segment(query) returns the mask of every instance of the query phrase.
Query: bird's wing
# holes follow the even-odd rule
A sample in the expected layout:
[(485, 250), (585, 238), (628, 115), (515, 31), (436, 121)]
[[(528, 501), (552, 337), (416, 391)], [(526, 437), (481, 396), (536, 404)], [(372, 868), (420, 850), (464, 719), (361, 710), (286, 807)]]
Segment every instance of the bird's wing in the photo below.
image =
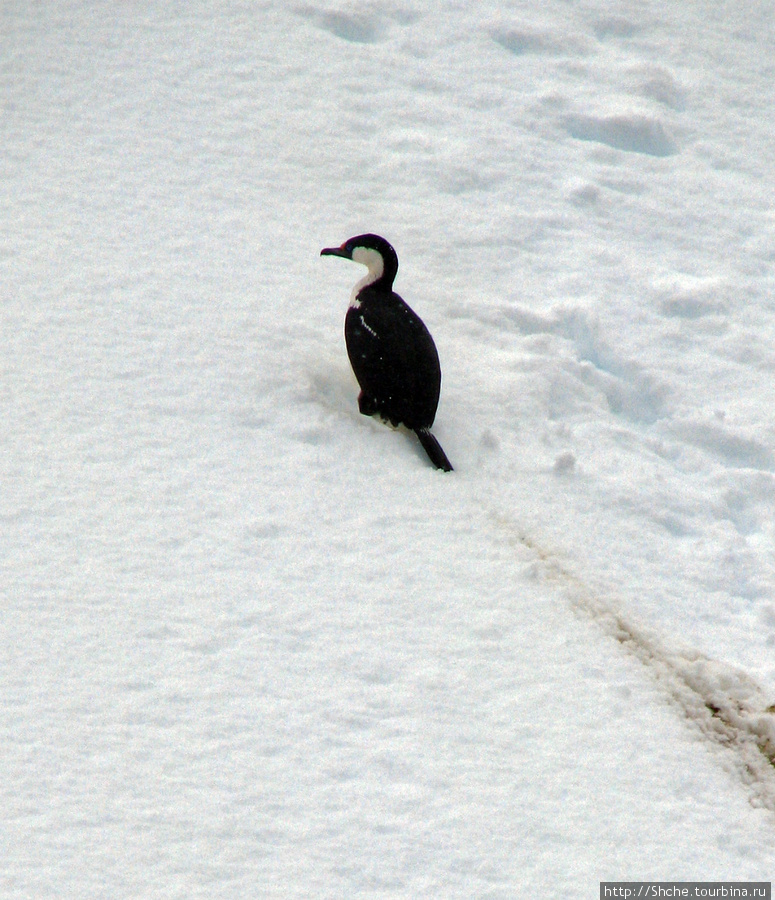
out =
[(395, 293), (388, 299), (384, 297), (371, 298), (364, 292), (359, 306), (348, 309), (345, 332), (348, 352), (354, 372), (363, 391), (376, 400), (385, 417), (412, 426), (428, 427), (432, 423), (438, 402), (441, 378), (437, 351), (431, 336), (421, 319)]

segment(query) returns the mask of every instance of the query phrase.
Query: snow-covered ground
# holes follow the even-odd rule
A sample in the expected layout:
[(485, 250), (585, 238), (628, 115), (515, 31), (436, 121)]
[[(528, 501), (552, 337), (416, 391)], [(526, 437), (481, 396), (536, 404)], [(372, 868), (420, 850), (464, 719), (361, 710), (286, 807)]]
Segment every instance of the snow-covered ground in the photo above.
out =
[[(770, 3), (532, 2), (106, 3), (5, 3), (0, 12), (0, 316), (0, 598), (0, 896), (11, 898), (595, 897), (600, 879), (771, 879), (775, 864), (775, 527), (775, 275), (775, 20)], [(412, 438), (361, 417), (340, 331), (351, 287), (364, 270), (318, 252), (364, 230), (384, 234), (400, 254), (397, 289), (427, 322), (440, 352), (445, 381), (435, 431), (457, 471), (436, 473)]]

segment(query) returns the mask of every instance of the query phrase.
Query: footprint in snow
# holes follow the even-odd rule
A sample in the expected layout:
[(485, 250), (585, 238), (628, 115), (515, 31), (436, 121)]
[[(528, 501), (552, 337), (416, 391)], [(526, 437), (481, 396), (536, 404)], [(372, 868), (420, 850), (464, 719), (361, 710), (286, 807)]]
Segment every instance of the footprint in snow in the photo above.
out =
[(543, 30), (515, 29), (498, 28), (490, 32), (491, 39), (509, 52), (517, 56), (521, 56), (529, 54), (539, 54), (553, 56), (571, 56), (586, 55), (591, 49), (584, 39), (576, 35), (558, 34)]
[(775, 471), (775, 457), (770, 449), (758, 440), (732, 431), (721, 424), (691, 420), (675, 420), (667, 427), (673, 437), (695, 446), (714, 456), (731, 469), (750, 469), (768, 472)]
[(659, 157), (665, 157), (678, 153), (678, 146), (658, 117), (637, 113), (622, 113), (605, 116), (586, 115), (580, 114), (568, 116), (565, 120), (565, 127), (569, 135), (575, 139), (604, 144), (615, 149)]
[(384, 28), (379, 16), (363, 13), (325, 12), (310, 6), (297, 8), (297, 14), (312, 21), (319, 27), (348, 42), (369, 44), (379, 42), (384, 36)]
[(311, 6), (297, 7), (297, 14), (312, 21), (315, 25), (341, 39), (351, 43), (374, 44), (387, 39), (389, 30), (389, 19), (400, 25), (408, 25), (415, 21), (419, 16), (413, 12), (393, 11), (387, 17), (375, 12), (363, 11), (350, 13), (344, 12), (326, 12)]

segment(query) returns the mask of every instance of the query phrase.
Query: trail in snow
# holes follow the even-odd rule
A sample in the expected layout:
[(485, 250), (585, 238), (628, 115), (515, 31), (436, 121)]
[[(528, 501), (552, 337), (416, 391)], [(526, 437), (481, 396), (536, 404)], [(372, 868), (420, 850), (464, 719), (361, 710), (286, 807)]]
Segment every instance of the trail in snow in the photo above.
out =
[(628, 622), (624, 613), (615, 609), (612, 601), (596, 596), (556, 558), (521, 532), (515, 523), (495, 517), (496, 525), (511, 533), (538, 558), (544, 576), (548, 582), (560, 585), (574, 608), (594, 621), (608, 635), (617, 641), (643, 664), (650, 675), (705, 737), (731, 751), (734, 757), (733, 764), (751, 793), (755, 803), (775, 812), (775, 706), (756, 683), (742, 671), (723, 664), (689, 648), (669, 647), (653, 630)]

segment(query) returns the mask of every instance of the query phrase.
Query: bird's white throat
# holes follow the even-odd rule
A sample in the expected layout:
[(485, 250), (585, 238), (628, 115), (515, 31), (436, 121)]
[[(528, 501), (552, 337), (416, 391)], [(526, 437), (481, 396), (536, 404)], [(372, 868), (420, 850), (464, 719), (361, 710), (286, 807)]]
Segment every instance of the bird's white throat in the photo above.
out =
[(384, 269), (384, 261), (382, 255), (374, 249), (362, 247), (358, 247), (353, 250), (352, 257), (353, 261), (366, 266), (368, 270), (367, 274), (357, 282), (353, 289), (350, 302), (351, 308), (356, 308), (360, 305), (357, 298), (360, 291), (365, 287), (375, 282), (382, 276)]

